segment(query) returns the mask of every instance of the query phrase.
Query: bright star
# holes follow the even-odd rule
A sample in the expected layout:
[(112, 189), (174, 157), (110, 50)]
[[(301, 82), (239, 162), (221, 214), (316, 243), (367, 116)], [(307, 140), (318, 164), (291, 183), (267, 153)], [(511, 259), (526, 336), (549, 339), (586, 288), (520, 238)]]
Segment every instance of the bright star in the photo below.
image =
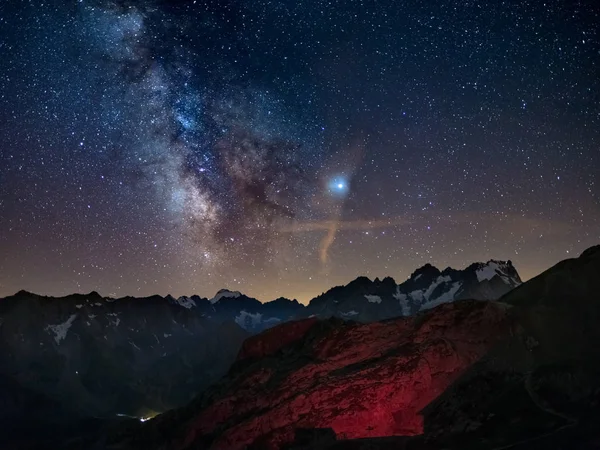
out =
[(328, 190), (332, 195), (340, 197), (344, 197), (348, 193), (349, 187), (347, 180), (342, 176), (337, 176), (329, 181), (328, 186)]

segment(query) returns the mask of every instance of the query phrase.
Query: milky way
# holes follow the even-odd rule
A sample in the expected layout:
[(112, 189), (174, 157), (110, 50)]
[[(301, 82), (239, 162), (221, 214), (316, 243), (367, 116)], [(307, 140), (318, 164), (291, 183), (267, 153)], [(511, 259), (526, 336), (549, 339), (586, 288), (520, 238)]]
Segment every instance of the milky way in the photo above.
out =
[(475, 260), (511, 259), (525, 279), (600, 240), (600, 207), (598, 191), (600, 168), (600, 56), (598, 8), (592, 3), (455, 2), (349, 2), (343, 6), (330, 2), (75, 1), (58, 4), (10, 0), (1, 6), (0, 122), (0, 296), (24, 289), (52, 295), (97, 290), (106, 295), (197, 294), (209, 296), (220, 287), (236, 288), (266, 301), (281, 295), (304, 299), (359, 275), (403, 278), (422, 263), (462, 267)]

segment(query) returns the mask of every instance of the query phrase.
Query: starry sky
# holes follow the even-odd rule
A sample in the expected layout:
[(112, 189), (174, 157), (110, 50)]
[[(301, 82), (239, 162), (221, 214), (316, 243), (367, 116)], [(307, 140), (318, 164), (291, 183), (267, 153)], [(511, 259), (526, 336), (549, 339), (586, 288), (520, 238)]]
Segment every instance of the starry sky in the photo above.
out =
[(283, 296), (306, 301), (330, 287), (363, 275), (404, 279), (422, 263), (461, 268), (476, 260), (511, 259), (524, 280), (600, 241), (600, 6), (593, 1), (309, 0), (112, 1), (106, 0), (4, 0), (0, 6), (0, 297), (24, 289), (48, 295), (95, 291), (111, 296), (164, 294), (212, 296), (220, 288), (235, 289), (265, 301)]

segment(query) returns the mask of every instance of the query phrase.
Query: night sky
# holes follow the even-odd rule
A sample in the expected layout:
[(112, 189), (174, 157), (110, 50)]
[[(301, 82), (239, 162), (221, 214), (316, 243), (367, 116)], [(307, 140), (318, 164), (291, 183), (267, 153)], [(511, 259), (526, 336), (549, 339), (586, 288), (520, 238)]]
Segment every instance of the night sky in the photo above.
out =
[(461, 268), (476, 260), (511, 259), (524, 280), (600, 241), (600, 6), (594, 1), (451, 1), (447, 0), (281, 1), (77, 1), (3, 0), (0, 6), (0, 297), (24, 289), (48, 295), (95, 291), (111, 296), (163, 294), (209, 296), (225, 286), (266, 301), (283, 295), (305, 301), (334, 285), (344, 284), (359, 275), (404, 279), (422, 263)]

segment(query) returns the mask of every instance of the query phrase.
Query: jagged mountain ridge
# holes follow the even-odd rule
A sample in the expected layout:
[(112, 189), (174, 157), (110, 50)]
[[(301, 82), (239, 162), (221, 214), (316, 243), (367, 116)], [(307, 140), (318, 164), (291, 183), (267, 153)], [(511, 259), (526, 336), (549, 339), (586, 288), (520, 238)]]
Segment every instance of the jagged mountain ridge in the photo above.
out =
[(347, 285), (333, 288), (312, 300), (306, 308), (306, 313), (322, 318), (337, 317), (367, 322), (401, 316), (409, 316), (437, 305), (461, 299), (494, 300), (521, 284), (521, 280), (511, 261), (501, 261), (491, 260), (486, 263), (475, 263), (462, 270), (447, 268), (443, 272), (428, 263), (415, 271), (405, 282), (398, 284), (389, 276), (382, 280), (376, 279), (372, 281), (365, 277), (359, 277)]
[(495, 300), (522, 283), (511, 261), (490, 260), (486, 263), (474, 263), (463, 270), (447, 268), (442, 271), (431, 265), (427, 264), (418, 269), (403, 283), (397, 284), (392, 277), (372, 280), (366, 277), (359, 277), (344, 286), (337, 286), (314, 298), (307, 305), (282, 297), (265, 303), (236, 291), (220, 289), (212, 299), (195, 296), (175, 298), (167, 295), (166, 300), (214, 320), (221, 322), (232, 320), (247, 331), (255, 333), (285, 321), (313, 316), (322, 318), (335, 317), (366, 322), (401, 316), (409, 316), (443, 303), (462, 299)]
[[(144, 298), (127, 297), (119, 298), (103, 297), (95, 292), (54, 298), (63, 304), (63, 311), (68, 310), (75, 316), (80, 308), (87, 309), (115, 302), (119, 304), (145, 303), (158, 304), (163, 302), (180, 307), (208, 319), (222, 323), (232, 320), (247, 331), (254, 333), (288, 320), (314, 316), (322, 318), (335, 317), (366, 322), (394, 317), (411, 315), (439, 304), (465, 298), (484, 300), (495, 300), (522, 283), (521, 279), (511, 262), (491, 260), (486, 263), (474, 263), (463, 270), (448, 268), (441, 271), (428, 263), (418, 269), (403, 283), (397, 284), (393, 278), (387, 277), (382, 280), (359, 277), (344, 286), (337, 286), (312, 299), (307, 305), (282, 297), (265, 303), (236, 291), (221, 289), (210, 299), (194, 295), (175, 298), (169, 295), (162, 297), (157, 295)], [(21, 290), (13, 298), (34, 295)], [(116, 318), (114, 324), (119, 325)], [(0, 319), (2, 310), (0, 306)]]

